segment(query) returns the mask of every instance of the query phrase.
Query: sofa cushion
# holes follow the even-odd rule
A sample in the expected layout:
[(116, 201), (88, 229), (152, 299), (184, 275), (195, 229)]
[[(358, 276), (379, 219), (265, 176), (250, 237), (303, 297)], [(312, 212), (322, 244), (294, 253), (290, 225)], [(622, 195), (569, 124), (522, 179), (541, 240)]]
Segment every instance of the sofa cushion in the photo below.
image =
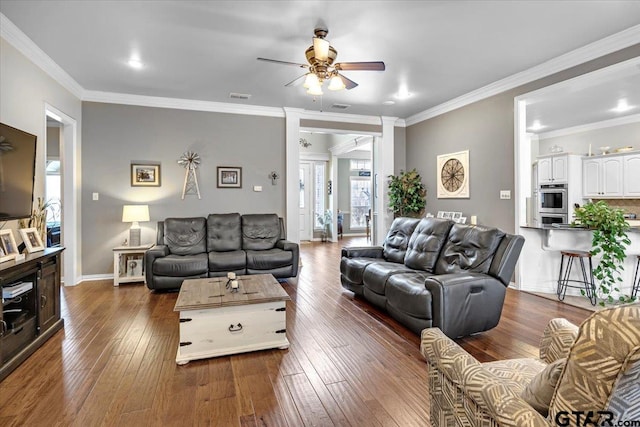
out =
[(219, 272), (223, 271), (228, 272), (232, 272), (246, 268), (246, 252), (243, 250), (232, 251), (218, 252), (212, 251), (208, 253), (209, 271), (215, 272)]
[(279, 249), (269, 249), (257, 251), (249, 250), (246, 251), (247, 263), (247, 269), (260, 270), (269, 270), (281, 267), (291, 266), (293, 263), (293, 252)]
[(549, 416), (553, 419), (562, 411), (611, 411), (621, 419), (640, 419), (640, 399), (638, 399), (638, 378), (640, 371), (640, 304), (636, 303), (602, 310), (595, 312), (580, 325), (578, 335), (567, 357), (567, 362), (562, 372), (549, 409)]
[(342, 257), (340, 264), (340, 271), (343, 276), (347, 278), (349, 282), (356, 284), (362, 284), (364, 271), (369, 264), (382, 261), (378, 258), (368, 258), (364, 257), (360, 258), (352, 258)]
[(153, 275), (180, 277), (200, 275), (208, 272), (208, 260), (207, 253), (200, 253), (202, 254), (190, 255), (176, 255), (172, 254), (165, 257), (155, 259), (153, 266)]
[(430, 274), (425, 272), (415, 272), (413, 273), (400, 273), (392, 275), (388, 278), (385, 292), (387, 299), (387, 303), (395, 309), (413, 317), (432, 320), (432, 300), (431, 293), (425, 288), (424, 281)]
[(210, 214), (207, 219), (207, 249), (209, 252), (214, 251), (220, 252), (229, 251), (236, 251), (241, 249), (242, 245), (241, 218), (240, 214), (236, 213), (231, 213), (227, 214)]
[(488, 273), (494, 254), (505, 233), (498, 229), (481, 226), (477, 226), (458, 224), (454, 224), (451, 228), (447, 239), (437, 261), (435, 269), (435, 274), (443, 274), (456, 273), (464, 271), (468, 271), (486, 274)]
[(364, 286), (375, 293), (383, 295), (385, 294), (385, 288), (387, 280), (391, 275), (402, 272), (412, 272), (412, 270), (403, 264), (383, 261), (385, 262), (377, 262), (369, 264), (364, 270), (363, 281)]
[(537, 411), (542, 415), (547, 417), (550, 403), (558, 381), (562, 370), (566, 362), (566, 358), (561, 358), (550, 364), (542, 371), (535, 376), (524, 389), (520, 395), (528, 403)]
[(383, 243), (383, 255), (385, 259), (392, 262), (401, 263), (404, 261), (405, 255), (409, 241), (416, 227), (421, 220), (417, 218), (413, 218), (399, 217), (394, 220)]
[(426, 271), (432, 274), (442, 248), (452, 226), (453, 222), (445, 219), (429, 218), (423, 218), (415, 229), (409, 241), (407, 251), (404, 260), (405, 265), (411, 268)]
[(194, 217), (192, 218), (167, 218), (164, 222), (164, 242), (169, 248), (171, 254), (182, 255), (190, 255), (206, 253), (206, 219), (203, 217)]
[(265, 250), (274, 248), (277, 241), (280, 240), (280, 224), (279, 217), (275, 214), (250, 214), (242, 216), (242, 248), (246, 250)]

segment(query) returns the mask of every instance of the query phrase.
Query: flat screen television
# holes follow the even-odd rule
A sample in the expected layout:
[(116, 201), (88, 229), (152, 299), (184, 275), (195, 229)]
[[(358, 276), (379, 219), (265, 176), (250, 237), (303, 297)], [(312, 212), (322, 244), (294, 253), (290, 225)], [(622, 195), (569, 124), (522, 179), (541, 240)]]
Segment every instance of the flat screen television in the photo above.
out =
[(0, 221), (30, 217), (32, 211), (37, 140), (36, 136), (4, 124), (0, 122)]

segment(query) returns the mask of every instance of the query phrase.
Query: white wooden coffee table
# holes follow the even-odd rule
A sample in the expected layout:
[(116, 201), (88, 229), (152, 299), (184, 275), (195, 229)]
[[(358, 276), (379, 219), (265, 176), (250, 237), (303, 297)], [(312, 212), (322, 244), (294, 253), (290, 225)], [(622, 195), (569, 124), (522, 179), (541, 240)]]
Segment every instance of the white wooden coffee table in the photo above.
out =
[(291, 299), (274, 277), (270, 274), (238, 276), (239, 288), (237, 294), (226, 289), (227, 277), (184, 280), (173, 311), (180, 311), (180, 342), (176, 357), (176, 363), (181, 365), (193, 360), (252, 351), (275, 348), (285, 349), (290, 346), (286, 336), (286, 301)]

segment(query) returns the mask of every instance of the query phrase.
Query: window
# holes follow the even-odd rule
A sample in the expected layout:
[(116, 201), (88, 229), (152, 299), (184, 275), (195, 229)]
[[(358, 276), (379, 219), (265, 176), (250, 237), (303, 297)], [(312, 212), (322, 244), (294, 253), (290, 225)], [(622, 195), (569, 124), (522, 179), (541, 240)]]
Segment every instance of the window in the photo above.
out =
[(350, 177), (350, 229), (359, 228), (365, 229), (371, 205), (371, 178), (364, 178)]
[(323, 224), (320, 220), (319, 216), (323, 217), (325, 209), (325, 163), (314, 163), (314, 213), (315, 211), (314, 220), (314, 226), (317, 230), (323, 228)]
[(350, 170), (354, 171), (357, 170), (361, 170), (370, 171), (371, 169), (371, 160), (363, 159), (351, 159), (350, 162)]

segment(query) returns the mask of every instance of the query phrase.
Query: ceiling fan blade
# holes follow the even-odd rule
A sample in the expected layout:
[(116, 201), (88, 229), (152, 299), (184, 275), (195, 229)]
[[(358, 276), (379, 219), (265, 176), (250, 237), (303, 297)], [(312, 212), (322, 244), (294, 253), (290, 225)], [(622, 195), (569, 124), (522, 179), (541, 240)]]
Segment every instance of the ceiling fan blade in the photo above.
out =
[(300, 68), (305, 68), (306, 70), (309, 66), (305, 64), (296, 63), (271, 59), (263, 58), (258, 57), (257, 60), (285, 65), (289, 65), (296, 66)]
[(340, 74), (337, 75), (342, 79), (346, 89), (349, 90), (354, 88), (358, 86), (359, 85), (355, 82)]
[(359, 70), (366, 71), (385, 71), (385, 66), (384, 62), (380, 61), (372, 61), (370, 62), (343, 62), (335, 64), (335, 68), (339, 70), (348, 71), (355, 71)]
[(286, 84), (285, 87), (299, 86), (299, 85), (303, 83), (308, 73), (306, 74), (304, 74), (301, 76)]

